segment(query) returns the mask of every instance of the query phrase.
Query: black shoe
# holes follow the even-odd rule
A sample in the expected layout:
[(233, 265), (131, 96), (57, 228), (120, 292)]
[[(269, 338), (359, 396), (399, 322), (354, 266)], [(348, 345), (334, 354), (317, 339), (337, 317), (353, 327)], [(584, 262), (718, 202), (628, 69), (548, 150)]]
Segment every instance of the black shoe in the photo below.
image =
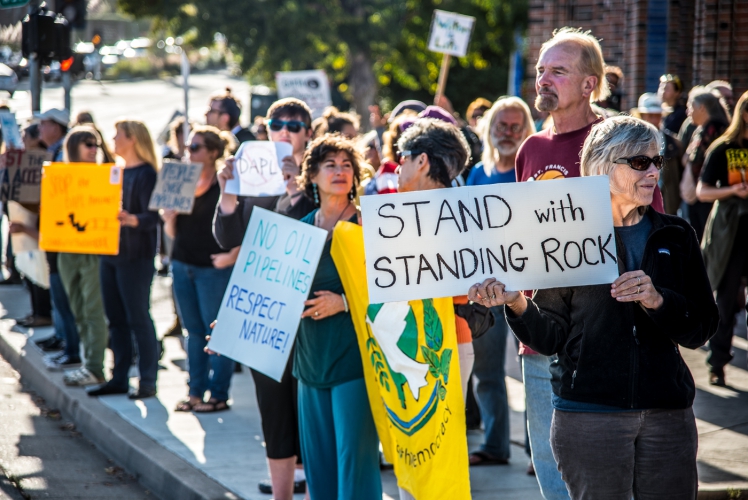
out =
[(56, 371), (67, 369), (79, 366), (81, 363), (81, 359), (78, 357), (73, 357), (66, 354), (62, 355), (47, 362), (48, 361), (44, 360), (46, 365), (49, 370)]
[(709, 381), (710, 385), (722, 387), (726, 386), (724, 367), (719, 368), (710, 368)]
[(120, 388), (107, 383), (100, 386), (87, 391), (87, 394), (92, 397), (96, 397), (101, 396), (117, 394), (128, 394), (128, 387)]
[(20, 276), (16, 275), (11, 275), (8, 279), (0, 280), (0, 286), (7, 285), (18, 285), (23, 283), (23, 282)]
[(136, 391), (129, 393), (128, 398), (132, 400), (146, 399), (147, 398), (154, 397), (157, 393), (156, 387), (152, 388), (140, 388)]
[(65, 349), (65, 342), (57, 337), (51, 337), (51, 338), (41, 342), (37, 343), (37, 346), (42, 349), (42, 351), (46, 352), (59, 351)]
[[(270, 479), (263, 479), (258, 484), (258, 488), (261, 493), (272, 494), (272, 483)], [(306, 480), (300, 481), (294, 481), (294, 494), (304, 494), (306, 491)]]

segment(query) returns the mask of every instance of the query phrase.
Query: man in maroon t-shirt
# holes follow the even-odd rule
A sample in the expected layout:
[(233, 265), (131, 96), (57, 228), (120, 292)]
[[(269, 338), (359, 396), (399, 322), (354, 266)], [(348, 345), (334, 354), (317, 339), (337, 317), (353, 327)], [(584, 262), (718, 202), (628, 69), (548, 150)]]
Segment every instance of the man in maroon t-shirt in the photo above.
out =
[[(550, 113), (553, 122), (551, 127), (529, 137), (518, 151), (515, 169), (518, 181), (548, 180), (580, 176), (580, 151), (592, 127), (603, 119), (594, 113), (590, 103), (604, 99), (610, 94), (604, 74), (604, 62), (599, 42), (589, 34), (575, 29), (563, 28), (542, 46), (536, 69), (536, 109)], [(525, 386), (528, 427), (534, 469), (545, 500), (570, 498), (557, 467), (550, 446), (550, 432), (553, 409), (549, 367), (552, 359), (520, 345)], [(662, 212), (662, 199), (658, 190), (652, 203), (655, 209)]]

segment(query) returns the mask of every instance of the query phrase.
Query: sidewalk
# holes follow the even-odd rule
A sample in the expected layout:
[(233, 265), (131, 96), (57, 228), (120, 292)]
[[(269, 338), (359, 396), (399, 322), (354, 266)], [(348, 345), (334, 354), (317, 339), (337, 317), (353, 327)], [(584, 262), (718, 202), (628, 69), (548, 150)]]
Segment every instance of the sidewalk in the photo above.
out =
[[(174, 405), (187, 394), (184, 352), (178, 338), (165, 338), (165, 352), (159, 377), (159, 397), (136, 402), (121, 396), (90, 398), (80, 389), (64, 387), (61, 374), (47, 371), (43, 366), (41, 352), (28, 340), (29, 336), (38, 339), (52, 334), (52, 328), (30, 331), (16, 327), (13, 319), (28, 314), (28, 297), (22, 287), (0, 287), (1, 318), (0, 323), (0, 353), (51, 406), (59, 409), (90, 440), (132, 474), (155, 495), (165, 499), (229, 499), (270, 500), (270, 496), (259, 493), (256, 483), (267, 477), (264, 448), (252, 379), (247, 369), (235, 374), (232, 384), (232, 409), (226, 412), (200, 415), (173, 412)], [(700, 435), (699, 454), (700, 498), (748, 498), (748, 373), (745, 369), (748, 346), (743, 327), (742, 338), (736, 339), (736, 359), (726, 374), (732, 388), (713, 388), (706, 383), (705, 351), (683, 352), (696, 380), (698, 391), (695, 407)], [(524, 439), (522, 412), (524, 405), (516, 353), (512, 340), (507, 356), (507, 381), (511, 407), (512, 455), (509, 466), (486, 466), (471, 468), (473, 499), (541, 499), (536, 480), (525, 473), (528, 460), (521, 445)], [(168, 279), (157, 277), (153, 283), (153, 314), (159, 334), (167, 331), (174, 318)], [(398, 499), (395, 479), (391, 471), (383, 471), (384, 498)], [(475, 449), (482, 440), (482, 432), (469, 432), (469, 449)], [(728, 489), (737, 494), (743, 489), (745, 497), (728, 496)], [(111, 367), (112, 359), (108, 351), (107, 365)]]

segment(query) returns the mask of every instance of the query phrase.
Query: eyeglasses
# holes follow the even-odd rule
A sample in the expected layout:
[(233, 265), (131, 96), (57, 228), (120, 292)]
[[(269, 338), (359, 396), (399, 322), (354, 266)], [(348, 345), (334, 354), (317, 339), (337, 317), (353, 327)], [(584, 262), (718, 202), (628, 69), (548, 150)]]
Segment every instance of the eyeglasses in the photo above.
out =
[(271, 119), (267, 121), (270, 130), (276, 132), (281, 131), (285, 126), (290, 133), (296, 133), (301, 132), (302, 128), (306, 128), (306, 124), (304, 122), (297, 120), (292, 120), (288, 121)]
[(206, 114), (207, 115), (211, 114), (212, 113), (218, 113), (220, 114), (224, 112), (223, 110), (210, 107), (210, 108), (207, 109)]
[(516, 123), (510, 126), (504, 123), (499, 123), (495, 125), (494, 130), (498, 133), (504, 133), (508, 131), (515, 135), (519, 133), (523, 129), (522, 125)]
[(83, 144), (88, 148), (97, 148), (98, 146), (99, 145), (95, 142), (84, 142)]
[(663, 168), (667, 158), (661, 155), (658, 155), (651, 158), (645, 155), (637, 155), (626, 158), (620, 158), (614, 161), (615, 164), (626, 164), (636, 171), (646, 171), (651, 163), (659, 170)]
[(406, 150), (404, 151), (398, 151), (396, 154), (396, 163), (402, 165), (405, 159), (406, 158), (410, 156), (416, 156), (421, 154), (425, 152), (421, 151), (412, 150)]
[(187, 146), (188, 150), (193, 153), (196, 152), (197, 152), (205, 146), (204, 144), (192, 143)]

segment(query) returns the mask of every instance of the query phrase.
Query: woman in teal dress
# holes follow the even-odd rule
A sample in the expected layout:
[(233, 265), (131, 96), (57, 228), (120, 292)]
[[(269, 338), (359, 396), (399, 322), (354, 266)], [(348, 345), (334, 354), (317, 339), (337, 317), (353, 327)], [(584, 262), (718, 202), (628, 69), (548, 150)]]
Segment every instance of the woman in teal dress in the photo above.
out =
[(360, 178), (360, 156), (352, 142), (338, 135), (326, 135), (314, 141), (305, 154), (299, 183), (318, 207), (301, 220), (327, 231), (328, 235), (310, 291), (297, 336), (293, 375), (298, 379), (300, 439), (308, 490), (312, 499), (343, 500), (355, 498), (361, 500), (383, 498), (379, 469), (378, 438), (370, 408), (363, 375), (362, 361), (353, 324), (341, 280), (331, 255), (332, 231), (338, 221), (358, 222), (357, 210), (353, 201)]

